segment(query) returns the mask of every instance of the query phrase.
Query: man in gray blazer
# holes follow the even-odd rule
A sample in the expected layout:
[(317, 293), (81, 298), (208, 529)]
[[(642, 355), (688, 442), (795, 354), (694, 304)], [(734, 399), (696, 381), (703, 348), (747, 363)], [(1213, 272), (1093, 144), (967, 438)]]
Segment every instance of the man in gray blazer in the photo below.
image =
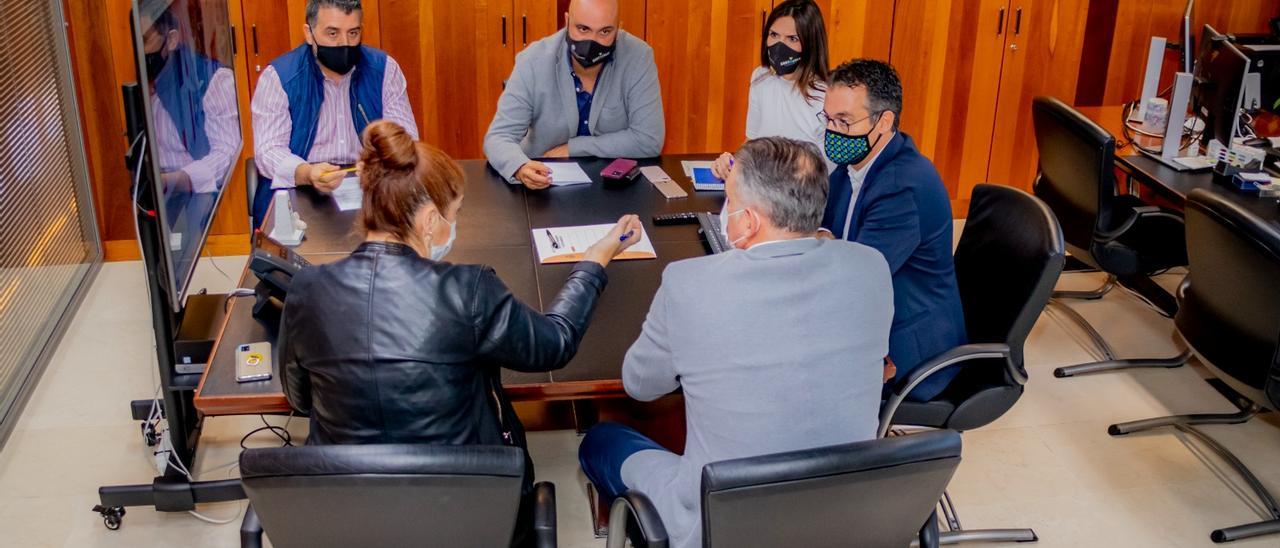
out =
[(700, 478), (703, 466), (710, 462), (866, 440), (875, 437), (894, 301), (891, 275), (884, 257), (871, 247), (852, 242), (815, 239), (827, 199), (826, 164), (813, 144), (775, 137), (748, 141), (735, 155), (735, 164), (726, 182), (727, 204), (720, 214), (726, 237), (737, 250), (669, 264), (639, 336), (626, 355), (621, 376), (628, 395), (647, 402), (683, 388), (688, 433), (683, 456), (668, 451), (631, 428), (604, 422), (589, 430), (580, 447), (579, 458), (585, 474), (607, 499), (634, 488), (652, 498), (675, 546), (690, 547), (701, 544)]
[(507, 180), (536, 190), (551, 185), (550, 168), (530, 157), (556, 158), (586, 156), (605, 158), (638, 158), (659, 156), (666, 135), (657, 71), (650, 45), (618, 28), (618, 0), (572, 0), (566, 14), (566, 28), (536, 42), (517, 55), (513, 71), (498, 102), (497, 111), (485, 137), (484, 150), (489, 163)]

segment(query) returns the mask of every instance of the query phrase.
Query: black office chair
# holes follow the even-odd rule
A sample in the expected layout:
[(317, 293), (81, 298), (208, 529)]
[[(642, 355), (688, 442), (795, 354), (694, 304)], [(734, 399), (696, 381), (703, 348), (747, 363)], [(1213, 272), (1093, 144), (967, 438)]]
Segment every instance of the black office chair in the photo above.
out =
[[(1027, 378), (1023, 352), (1025, 340), (1046, 305), (1065, 263), (1063, 236), (1056, 218), (1044, 203), (1019, 189), (982, 183), (973, 190), (968, 217), (955, 254), (955, 268), (970, 343), (938, 355), (897, 381), (881, 407), (880, 436), (886, 435), (894, 424), (965, 431), (989, 424), (1007, 412), (1022, 395)], [(1031, 529), (963, 530), (948, 496), (940, 502), (948, 530), (942, 534), (945, 543), (969, 541), (1034, 541), (1038, 539)], [(906, 395), (927, 377), (947, 367), (960, 367), (958, 375), (936, 398), (926, 402), (906, 401)]]
[(259, 180), (257, 167), (253, 157), (249, 157), (245, 161), (244, 167), (246, 183), (246, 197), (250, 239), (251, 246), (256, 245), (256, 239), (252, 236), (255, 230), (254, 215), (254, 210), (255, 202)]
[(1034, 194), (1050, 206), (1060, 222), (1066, 244), (1073, 257), (1088, 267), (1109, 274), (1102, 288), (1091, 291), (1062, 291), (1054, 294), (1056, 307), (1084, 330), (1106, 360), (1054, 369), (1054, 376), (1060, 378), (1094, 372), (1145, 367), (1180, 367), (1190, 358), (1189, 351), (1171, 358), (1145, 359), (1117, 359), (1109, 343), (1078, 313), (1057, 299), (1099, 299), (1111, 290), (1117, 281), (1137, 293), (1166, 316), (1173, 316), (1177, 302), (1149, 276), (1173, 267), (1186, 265), (1183, 221), (1180, 215), (1145, 203), (1130, 194), (1117, 194), (1114, 170), (1115, 138), (1104, 129), (1077, 111), (1053, 97), (1036, 97), (1032, 103), (1033, 118), (1041, 171), (1034, 184)]
[[(251, 503), (241, 528), (242, 547), (260, 547), (264, 528), (273, 545), (280, 548), (296, 546), (399, 546), (428, 544), (438, 546), (504, 546), (510, 544), (517, 518), (525, 460), (523, 451), (515, 447), (491, 446), (415, 445), (346, 445), (248, 449), (241, 454), (240, 466), (244, 490)], [(538, 547), (556, 546), (554, 485), (544, 482), (536, 485), (533, 532)]]
[(1280, 507), (1275, 498), (1230, 451), (1193, 426), (1205, 424), (1236, 424), (1246, 422), (1264, 408), (1280, 410), (1280, 283), (1280, 229), (1223, 198), (1202, 189), (1189, 194), (1186, 211), (1186, 233), (1191, 272), (1179, 290), (1180, 306), (1174, 320), (1177, 329), (1206, 368), (1247, 401), (1235, 402), (1241, 409), (1240, 413), (1183, 415), (1129, 422), (1108, 427), (1113, 437), (1170, 425), (1206, 444), (1244, 478), (1270, 514), (1269, 520), (1212, 531), (1211, 539), (1218, 543), (1280, 532)]
[[(906, 547), (917, 539), (922, 547), (937, 546), (937, 523), (932, 511), (960, 461), (961, 439), (956, 432), (940, 431), (711, 463), (703, 467), (701, 489), (703, 546)], [(651, 501), (643, 494), (632, 490), (615, 500), (611, 509), (608, 547), (621, 548), (628, 538), (636, 547), (665, 548), (669, 543), (667, 532)]]

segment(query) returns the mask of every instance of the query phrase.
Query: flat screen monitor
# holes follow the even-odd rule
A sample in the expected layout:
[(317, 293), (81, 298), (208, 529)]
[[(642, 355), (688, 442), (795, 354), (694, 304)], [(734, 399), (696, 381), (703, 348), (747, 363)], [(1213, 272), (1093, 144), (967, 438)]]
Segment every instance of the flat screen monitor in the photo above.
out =
[(232, 64), (232, 32), (226, 2), (199, 0), (133, 0), (134, 46), (146, 128), (148, 162), (152, 184), (140, 187), (153, 189), (157, 216), (161, 226), (159, 251), (167, 271), (167, 284), (173, 310), (181, 310), (196, 263), (201, 254), (211, 223), (242, 148), (239, 101)]
[(1193, 98), (1195, 113), (1203, 119), (1205, 123), (1203, 141), (1206, 146), (1211, 138), (1226, 146), (1230, 146), (1237, 131), (1243, 97), (1245, 76), (1249, 67), (1249, 59), (1223, 35), (1217, 32), (1210, 25), (1204, 25), (1195, 70), (1195, 92)]

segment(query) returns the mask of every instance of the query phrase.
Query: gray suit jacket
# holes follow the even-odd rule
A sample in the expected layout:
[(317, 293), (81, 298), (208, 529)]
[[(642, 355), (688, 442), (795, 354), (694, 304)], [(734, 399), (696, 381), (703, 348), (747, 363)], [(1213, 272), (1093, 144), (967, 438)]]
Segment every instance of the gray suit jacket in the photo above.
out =
[(669, 264), (640, 334), (626, 356), (623, 368), (624, 387), (631, 397), (649, 402), (682, 386), (686, 408), (687, 436), (684, 456), (656, 450), (642, 451), (625, 460), (621, 477), (627, 486), (645, 493), (654, 501), (676, 547), (700, 546), (700, 480), (702, 467), (709, 462), (838, 444), (874, 438), (882, 388), (883, 358), (887, 353), (894, 304), (891, 275), (884, 257), (872, 248), (852, 242), (808, 239), (777, 242)]
[(665, 128), (659, 84), (652, 49), (648, 44), (624, 31), (619, 31), (614, 55), (601, 72), (594, 94), (589, 120), (590, 136), (577, 137), (578, 108), (565, 39), (566, 29), (537, 41), (517, 55), (513, 71), (499, 100), (497, 110), (485, 137), (484, 152), (490, 164), (511, 183), (516, 171), (532, 157), (539, 157), (552, 148), (567, 143), (571, 156), (590, 156), (604, 158), (643, 158), (659, 156), (665, 139)]

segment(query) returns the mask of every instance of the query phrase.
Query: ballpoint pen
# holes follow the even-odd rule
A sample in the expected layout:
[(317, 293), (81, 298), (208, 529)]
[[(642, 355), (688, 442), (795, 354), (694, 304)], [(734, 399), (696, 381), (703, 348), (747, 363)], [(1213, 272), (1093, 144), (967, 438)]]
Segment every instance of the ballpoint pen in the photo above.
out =
[(635, 231), (631, 230), (632, 231), (629, 231), (625, 234), (621, 235), (619, 240), (620, 242), (624, 242), (629, 238), (634, 235)]
[(545, 230), (545, 231), (552, 248), (557, 250), (560, 249), (560, 245), (555, 236), (551, 233), (549, 229)]

